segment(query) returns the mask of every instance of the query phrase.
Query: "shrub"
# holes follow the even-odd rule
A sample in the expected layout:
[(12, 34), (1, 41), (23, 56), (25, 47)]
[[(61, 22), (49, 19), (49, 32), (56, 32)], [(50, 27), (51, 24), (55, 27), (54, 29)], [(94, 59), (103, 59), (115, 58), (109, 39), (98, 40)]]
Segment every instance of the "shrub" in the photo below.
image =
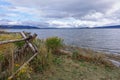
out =
[(49, 51), (50, 50), (53, 52), (55, 52), (59, 50), (63, 45), (63, 40), (60, 38), (56, 37), (52, 37), (45, 40), (47, 41), (45, 43)]

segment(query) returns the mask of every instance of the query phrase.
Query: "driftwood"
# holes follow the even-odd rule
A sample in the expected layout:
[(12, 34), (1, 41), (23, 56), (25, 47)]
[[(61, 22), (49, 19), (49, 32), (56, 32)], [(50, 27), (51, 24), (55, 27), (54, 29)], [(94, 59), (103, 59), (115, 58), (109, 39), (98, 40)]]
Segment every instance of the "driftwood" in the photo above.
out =
[(73, 53), (69, 51), (60, 49), (59, 51), (64, 55), (68, 55), (68, 56), (72, 57), (72, 55)]

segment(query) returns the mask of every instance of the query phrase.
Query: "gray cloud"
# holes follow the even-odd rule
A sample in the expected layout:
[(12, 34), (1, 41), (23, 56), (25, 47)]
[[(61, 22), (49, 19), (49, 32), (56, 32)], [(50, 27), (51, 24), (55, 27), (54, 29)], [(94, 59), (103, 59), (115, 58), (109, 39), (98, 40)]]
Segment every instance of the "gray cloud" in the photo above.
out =
[(28, 24), (33, 26), (37, 26), (41, 28), (48, 28), (49, 26), (49, 24), (45, 22), (43, 22), (37, 21), (39, 22), (35, 21), (23, 21), (22, 24), (24, 25), (28, 25)]
[(39, 9), (40, 10), (42, 10), (47, 13), (45, 13), (47, 17), (56, 17), (60, 18), (57, 16), (61, 15), (59, 16), (63, 17), (61, 16), (66, 17), (65, 15), (69, 14), (67, 15), (75, 17), (79, 17), (83, 16), (92, 11), (103, 12), (103, 13), (108, 9), (110, 9), (113, 4), (117, 2), (120, 2), (119, 0), (43, 0), (45, 1), (37, 0), (23, 0), (18, 2), (18, 0), (8, 0), (13, 4), (18, 6), (19, 4), (19, 6), (32, 7)]
[[(118, 24), (120, 20), (119, 21), (120, 15), (120, 1), (118, 0), (43, 0), (45, 1), (39, 0), (20, 0), (22, 1), (16, 0), (5, 0), (12, 4), (12, 7), (14, 8), (7, 8), (13, 11), (18, 11), (27, 13), (27, 12), (32, 14), (36, 16), (37, 17), (46, 19), (42, 22), (48, 25), (47, 22), (48, 22), (51, 26), (53, 22), (53, 25), (61, 25), (67, 26), (65, 25), (72, 26), (70, 25), (74, 26), (75, 25), (80, 26), (87, 25), (87, 23), (92, 26), (99, 26), (100, 24), (103, 25), (114, 24)], [(61, 24), (66, 20), (67, 20), (66, 24)], [(38, 25), (39, 24), (33, 21), (33, 22), (30, 23), (34, 23)], [(42, 25), (41, 21), (39, 22), (38, 20), (40, 26), (41, 23)], [(71, 24), (72, 20), (73, 22), (75, 24)], [(71, 20), (70, 18), (72, 17), (73, 19)], [(54, 22), (58, 21), (57, 22), (57, 23)]]

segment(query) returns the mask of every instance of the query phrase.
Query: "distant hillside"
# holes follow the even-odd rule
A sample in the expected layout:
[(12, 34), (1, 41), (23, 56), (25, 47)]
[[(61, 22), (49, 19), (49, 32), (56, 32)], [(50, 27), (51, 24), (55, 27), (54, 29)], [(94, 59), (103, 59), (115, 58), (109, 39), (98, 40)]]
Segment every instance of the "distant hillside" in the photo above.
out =
[(92, 28), (94, 29), (109, 29), (120, 28), (120, 25), (116, 25), (112, 26), (107, 26), (97, 27)]
[(40, 29), (38, 27), (26, 25), (0, 25), (0, 29)]
[(48, 27), (40, 27), (40, 28), (35, 26), (23, 25), (0, 25), (0, 29), (114, 29), (118, 28), (116, 29), (120, 28), (120, 25), (108, 26), (103, 26), (90, 28), (89, 27), (85, 27), (71, 28), (62, 28)]

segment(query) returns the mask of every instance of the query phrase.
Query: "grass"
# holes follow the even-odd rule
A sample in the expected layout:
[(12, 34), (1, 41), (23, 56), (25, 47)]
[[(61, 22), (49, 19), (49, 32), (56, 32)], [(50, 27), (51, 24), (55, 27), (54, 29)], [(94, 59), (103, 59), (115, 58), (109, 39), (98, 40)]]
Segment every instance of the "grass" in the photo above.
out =
[(74, 48), (73, 51), (73, 57), (72, 55), (73, 59), (76, 59), (80, 61), (85, 61), (93, 63), (98, 65), (102, 65), (111, 67), (115, 67), (114, 66), (111, 62), (107, 60), (107, 56), (103, 53), (96, 52), (90, 49), (87, 49), (83, 48), (85, 49), (81, 48)]
[[(14, 54), (16, 53), (15, 50), (16, 52), (21, 45), (22, 44), (24, 43), (8, 43), (10, 44), (6, 44), (0, 45), (0, 79), (1, 79), (5, 80), (9, 75), (10, 77), (10, 75), (12, 71), (11, 72), (12, 63), (11, 65), (12, 58), (12, 54), (16, 55)], [(8, 34), (10, 35), (6, 34), (0, 34), (0, 41), (12, 40), (23, 38), (18, 34)], [(22, 63), (26, 60), (23, 60), (28, 57), (24, 55), (25, 56), (25, 58), (23, 58), (19, 61), (15, 60), (15, 63), (16, 64), (20, 63), (19, 64), (19, 65), (24, 64)], [(17, 67), (14, 65), (15, 68)], [(23, 53), (25, 54), (27, 52)], [(14, 58), (15, 59), (15, 55)], [(15, 69), (13, 69), (15, 70), (17, 69)]]
[[(113, 59), (114, 58), (118, 60), (120, 57), (116, 56), (114, 57), (110, 55), (106, 55), (103, 53), (96, 52), (90, 49), (81, 48), (75, 47), (66, 46), (62, 46), (62, 41), (60, 38), (54, 37), (53, 38), (49, 38), (45, 40), (42, 40), (38, 39), (34, 40), (34, 44), (36, 45), (39, 50), (39, 53), (36, 58), (35, 58), (26, 66), (19, 72), (15, 78), (17, 80), (17, 79), (21, 80), (119, 80), (120, 76), (120, 68), (117, 68), (113, 66), (110, 62), (105, 59), (108, 58), (108, 57)], [(5, 59), (7, 59), (7, 61), (11, 61), (11, 56), (9, 55), (17, 49), (19, 50), (23, 45), (24, 47), (24, 42), (19, 42), (21, 43), (13, 43), (2, 45), (0, 45), (0, 65), (2, 64), (1, 62), (4, 62)], [(17, 70), (19, 66), (27, 59), (33, 54), (29, 55), (31, 52), (28, 47), (28, 49), (25, 49), (25, 51), (21, 53), (23, 56), (24, 57), (20, 58), (20, 61), (15, 61), (15, 67)], [(17, 39), (21, 38), (20, 35), (6, 35), (0, 34), (0, 41), (6, 40)], [(59, 55), (56, 53), (62, 53), (58, 51), (60, 50), (59, 49), (67, 50), (71, 52), (72, 54), (72, 56), (66, 55)], [(20, 62), (23, 62), (21, 63), (20, 65)], [(6, 67), (6, 65), (3, 66)], [(17, 47), (19, 48), (16, 48)]]
[(45, 70), (50, 68), (53, 62), (53, 56), (50, 50), (49, 52), (45, 44), (45, 43), (38, 39), (36, 39), (35, 43), (37, 43), (36, 46), (38, 47), (39, 53), (36, 58), (33, 59), (30, 64), (32, 68), (33, 68), (35, 72), (43, 72)]
[(65, 56), (61, 56), (57, 57), (56, 55), (56, 58), (60, 59), (58, 60), (63, 60), (58, 63), (60, 64), (57, 64), (54, 66), (49, 70), (44, 72), (45, 73), (39, 74), (34, 74), (33, 77), (34, 80), (119, 80), (120, 76), (120, 69), (116, 68), (112, 69), (109, 67), (105, 67), (101, 65), (96, 65), (96, 64), (84, 61), (82, 61), (74, 60), (64, 55)]
[(112, 64), (112, 63), (105, 59), (108, 57), (103, 53), (96, 52), (90, 49), (89, 49), (74, 47), (66, 46), (68, 47), (64, 47), (63, 49), (68, 50), (72, 52), (72, 57), (71, 57), (68, 55), (53, 55), (54, 57), (53, 63), (51, 68), (48, 69), (50, 70), (45, 70), (44, 72), (40, 73), (33, 74), (32, 79), (35, 80), (119, 80), (120, 76), (120, 68), (113, 67), (115, 66), (113, 65)]

